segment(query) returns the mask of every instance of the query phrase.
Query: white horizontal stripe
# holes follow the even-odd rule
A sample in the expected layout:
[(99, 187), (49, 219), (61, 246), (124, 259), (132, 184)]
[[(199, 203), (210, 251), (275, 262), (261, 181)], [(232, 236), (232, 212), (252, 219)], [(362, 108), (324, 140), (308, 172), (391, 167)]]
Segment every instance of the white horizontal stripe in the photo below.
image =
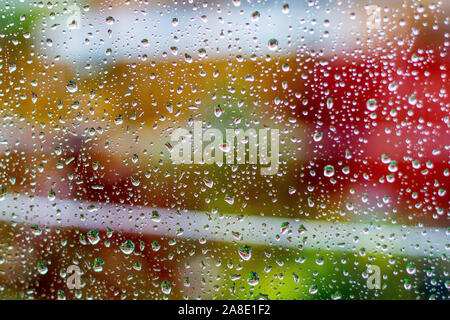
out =
[[(272, 246), (297, 247), (304, 237), (308, 237), (302, 249), (333, 251), (358, 251), (363, 248), (369, 255), (382, 254), (437, 257), (448, 251), (447, 246), (449, 233), (446, 229), (434, 227), (414, 227), (402, 225), (381, 225), (366, 223), (332, 223), (323, 221), (251, 216), (246, 216), (241, 220), (235, 215), (216, 215), (193, 211), (178, 212), (164, 208), (135, 207), (116, 204), (94, 204), (99, 208), (94, 212), (88, 212), (88, 206), (94, 203), (55, 199), (56, 207), (46, 197), (36, 197), (32, 200), (27, 196), (19, 196), (7, 195), (0, 203), (0, 220), (21, 223), (36, 224), (40, 226), (78, 228), (84, 230), (96, 229), (100, 231), (110, 227), (116, 231), (138, 234), (175, 238), (205, 239), (211, 241), (229, 242), (237, 241), (243, 244)], [(151, 219), (152, 210), (157, 210), (161, 217), (160, 221), (156, 222)], [(289, 222), (288, 233), (281, 234), (280, 229), (283, 222)], [(242, 240), (238, 240), (232, 235), (232, 231), (242, 234)], [(297, 232), (299, 225), (303, 225), (307, 230), (301, 234)], [(185, 231), (180, 235), (175, 234), (181, 227)], [(86, 221), (81, 221), (80, 214), (84, 214)], [(355, 237), (359, 238), (358, 243), (354, 242)], [(56, 214), (57, 209), (61, 210), (60, 214)], [(280, 239), (276, 240), (278, 234)]]

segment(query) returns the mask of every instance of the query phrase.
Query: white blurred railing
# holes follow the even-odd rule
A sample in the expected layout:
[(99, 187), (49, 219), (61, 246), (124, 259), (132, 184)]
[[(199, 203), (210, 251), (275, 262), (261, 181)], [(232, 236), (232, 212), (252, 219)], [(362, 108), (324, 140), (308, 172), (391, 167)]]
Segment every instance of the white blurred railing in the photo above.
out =
[[(193, 211), (179, 211), (163, 208), (155, 208), (123, 205), (119, 204), (106, 204), (60, 199), (51, 201), (44, 197), (36, 197), (5, 195), (0, 203), (0, 220), (19, 223), (36, 224), (41, 227), (66, 227), (87, 230), (95, 229), (102, 231), (109, 227), (116, 231), (141, 235), (151, 235), (170, 238), (201, 239), (208, 241), (231, 242), (235, 241), (244, 244), (270, 246), (296, 247), (301, 243), (304, 250), (311, 250), (359, 252), (363, 251), (366, 255), (383, 254), (436, 257), (441, 256), (449, 250), (448, 242), (449, 234), (448, 229), (435, 227), (415, 227), (403, 225), (392, 225), (372, 223), (333, 223), (324, 221), (252, 216), (224, 215)], [(158, 211), (161, 220), (155, 222), (151, 217), (154, 210)], [(300, 224), (304, 227), (302, 232), (298, 231)]]

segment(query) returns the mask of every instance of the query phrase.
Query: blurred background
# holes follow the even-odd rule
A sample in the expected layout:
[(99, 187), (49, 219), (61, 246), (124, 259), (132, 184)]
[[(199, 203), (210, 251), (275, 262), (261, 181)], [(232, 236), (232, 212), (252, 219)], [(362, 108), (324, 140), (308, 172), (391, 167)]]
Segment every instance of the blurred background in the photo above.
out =
[[(449, 85), (450, 3), (444, 0), (360, 1), (309, 0), (305, 1), (241, 0), (213, 1), (48, 1), (4, 0), (0, 5), (0, 260), (0, 297), (4, 299), (447, 299), (450, 285), (448, 256), (449, 244)], [(204, 128), (280, 129), (280, 169), (275, 176), (261, 176), (259, 165), (174, 165), (170, 158), (170, 133), (177, 128), (191, 129), (194, 121), (202, 121)], [(67, 288), (68, 267), (77, 264), (82, 272), (82, 289)], [(381, 267), (381, 289), (368, 289), (369, 264)]]

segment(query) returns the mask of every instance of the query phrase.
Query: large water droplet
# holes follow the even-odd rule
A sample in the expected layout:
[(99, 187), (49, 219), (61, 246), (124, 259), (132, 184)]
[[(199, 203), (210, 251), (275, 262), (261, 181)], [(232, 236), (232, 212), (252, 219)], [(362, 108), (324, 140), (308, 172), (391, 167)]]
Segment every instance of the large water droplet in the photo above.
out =
[(246, 245), (243, 245), (238, 248), (238, 252), (240, 256), (243, 260), (248, 261), (251, 257), (251, 252), (252, 250), (250, 246)]
[(126, 254), (128, 255), (132, 253), (133, 252), (135, 247), (134, 243), (130, 240), (126, 240), (120, 247), (121, 251)]

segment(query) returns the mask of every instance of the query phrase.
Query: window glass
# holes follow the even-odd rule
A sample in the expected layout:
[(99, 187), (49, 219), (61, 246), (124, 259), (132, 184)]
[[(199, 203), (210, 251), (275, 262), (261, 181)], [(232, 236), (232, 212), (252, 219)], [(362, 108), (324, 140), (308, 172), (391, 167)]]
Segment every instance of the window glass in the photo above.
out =
[(204, 1), (61, 0), (51, 1), (2, 0), (0, 10), (0, 299), (448, 299), (449, 201), (449, 87), (450, 2), (445, 0), (336, 0), (242, 0)]

